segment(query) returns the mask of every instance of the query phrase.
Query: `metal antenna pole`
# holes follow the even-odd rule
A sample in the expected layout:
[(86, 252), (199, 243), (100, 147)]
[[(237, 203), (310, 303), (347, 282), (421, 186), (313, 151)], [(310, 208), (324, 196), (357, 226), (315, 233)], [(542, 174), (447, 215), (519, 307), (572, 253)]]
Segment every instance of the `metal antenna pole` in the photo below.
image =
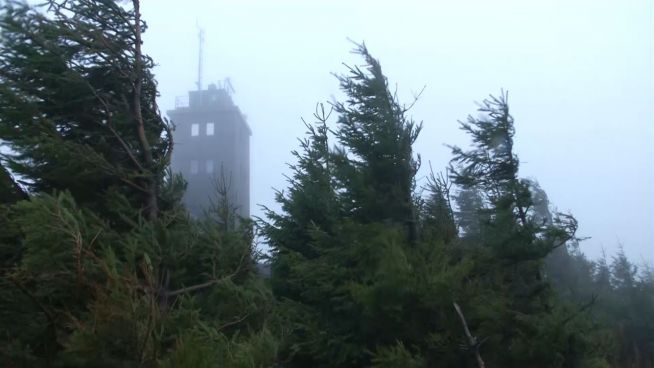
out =
[(198, 29), (199, 48), (198, 63), (198, 79), (196, 83), (197, 87), (198, 90), (202, 90), (203, 63), (203, 57), (204, 35), (204, 29), (202, 29), (196, 22), (196, 25)]

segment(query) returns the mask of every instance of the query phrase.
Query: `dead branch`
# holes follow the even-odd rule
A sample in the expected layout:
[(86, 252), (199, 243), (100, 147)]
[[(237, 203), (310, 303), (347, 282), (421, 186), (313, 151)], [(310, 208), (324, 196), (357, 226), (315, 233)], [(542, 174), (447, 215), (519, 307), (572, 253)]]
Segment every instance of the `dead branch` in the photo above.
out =
[(476, 357), (479, 368), (485, 368), (485, 364), (481, 357), (479, 350), (480, 344), (477, 339), (477, 338), (472, 335), (469, 329), (465, 318), (459, 306), (456, 302), (452, 302), (454, 307), (461, 320), (465, 333), (468, 339), (469, 348), (473, 349)]
[(211, 286), (227, 280), (231, 278), (234, 274), (229, 275), (222, 278), (210, 280), (203, 283), (197, 284), (192, 286), (186, 287), (165, 293), (168, 298), (169, 297), (175, 296), (186, 293), (203, 289), (207, 288)]
[[(418, 101), (425, 90), (426, 89), (426, 85), (422, 87), (422, 89), (416, 94), (415, 92), (413, 95), (413, 100), (408, 106), (404, 106), (401, 110), (403, 114), (407, 112), (412, 109), (417, 102)], [(395, 91), (394, 96), (396, 93)], [(397, 84), (396, 87), (397, 89)]]
[(250, 314), (248, 313), (243, 314), (245, 315), (240, 316), (229, 322), (227, 322), (219, 326), (216, 330), (219, 332), (225, 329), (226, 328), (237, 324), (240, 323), (249, 317)]
[(230, 274), (226, 276), (216, 279), (215, 278), (202, 283), (167, 292), (164, 292), (164, 296), (167, 298), (191, 292), (204, 289), (214, 285), (228, 280), (232, 278), (238, 274), (243, 268), (247, 254), (249, 249), (246, 249), (242, 256), (236, 269)]

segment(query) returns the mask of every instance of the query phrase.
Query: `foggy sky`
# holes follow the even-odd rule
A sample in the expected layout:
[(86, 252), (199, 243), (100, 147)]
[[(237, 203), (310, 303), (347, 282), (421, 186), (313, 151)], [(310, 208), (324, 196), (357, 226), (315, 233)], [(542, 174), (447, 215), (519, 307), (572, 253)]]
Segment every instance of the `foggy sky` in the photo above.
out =
[(234, 98), (251, 126), (251, 213), (261, 215), (259, 203), (275, 208), (273, 188), (282, 189), (288, 187), (283, 175), (290, 173), (286, 164), (294, 161), (289, 151), (298, 148), (297, 139), (306, 131), (300, 118), (310, 119), (316, 103), (340, 97), (337, 80), (329, 73), (346, 71), (341, 63), (356, 64), (362, 61), (349, 53), (353, 46), (347, 39), (365, 41), (404, 102), (409, 103), (413, 94), (427, 86), (411, 113), (415, 120), (424, 122), (423, 130), (414, 149), (423, 159), (422, 179), (429, 161), (435, 170), (444, 170), (452, 156), (445, 144), (468, 145), (468, 137), (458, 129), (458, 121), (475, 112), (475, 102), (504, 89), (509, 91), (509, 102), (516, 126), (515, 149), (521, 160), (520, 176), (536, 178), (559, 210), (572, 212), (580, 222), (579, 235), (593, 237), (582, 244), (582, 250), (593, 259), (605, 249), (610, 257), (621, 243), (630, 259), (654, 263), (654, 56), (654, 12), (651, 0), (525, 1), (274, 1), (146, 0), (141, 7), (149, 28), (144, 37), (144, 49), (156, 60), (162, 112), (174, 108), (174, 98), (196, 88), (198, 51), (196, 21), (205, 29), (204, 84), (230, 77), (236, 91)]

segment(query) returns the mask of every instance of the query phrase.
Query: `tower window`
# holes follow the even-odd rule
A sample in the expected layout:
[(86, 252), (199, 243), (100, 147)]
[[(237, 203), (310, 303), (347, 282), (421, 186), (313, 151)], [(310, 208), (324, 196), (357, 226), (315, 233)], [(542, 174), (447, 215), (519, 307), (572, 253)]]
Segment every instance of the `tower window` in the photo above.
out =
[(210, 174), (214, 172), (214, 161), (212, 160), (207, 160), (205, 164), (205, 167), (206, 173)]
[(193, 174), (197, 174), (199, 170), (199, 165), (197, 160), (191, 160), (190, 163), (190, 173)]
[(191, 136), (198, 136), (199, 134), (199, 124), (196, 123), (191, 125)]
[(209, 136), (213, 136), (214, 134), (214, 123), (212, 122), (208, 122), (206, 125), (206, 135)]

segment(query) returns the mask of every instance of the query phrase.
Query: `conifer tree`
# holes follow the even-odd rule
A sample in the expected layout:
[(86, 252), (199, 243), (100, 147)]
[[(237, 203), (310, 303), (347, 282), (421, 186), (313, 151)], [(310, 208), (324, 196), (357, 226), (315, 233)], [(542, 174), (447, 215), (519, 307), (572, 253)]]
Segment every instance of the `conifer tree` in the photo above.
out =
[(13, 151), (5, 156), (8, 168), (28, 182), (31, 191), (69, 190), (79, 202), (105, 213), (110, 212), (112, 204), (106, 202), (115, 197), (123, 198), (150, 219), (156, 218), (159, 207), (157, 195), (172, 151), (170, 127), (160, 114), (156, 104), (157, 91), (151, 70), (154, 61), (141, 52), (141, 34), (145, 27), (140, 18), (139, 1), (130, 10), (114, 1), (47, 1), (48, 15), (23, 3), (11, 0), (3, 6), (0, 24), (3, 36), (0, 63), (0, 137)]
[(519, 367), (578, 366), (603, 357), (586, 335), (593, 327), (579, 318), (575, 320), (567, 315), (577, 315), (572, 306), (558, 302), (543, 271), (544, 258), (553, 251), (575, 240), (576, 220), (570, 215), (560, 214), (550, 215), (544, 194), (534, 182), (518, 177), (519, 160), (513, 149), (514, 121), (509, 112), (507, 95), (503, 93), (498, 97), (491, 97), (479, 105), (480, 118), (469, 117), (460, 127), (472, 138), (472, 147), (468, 150), (452, 147), (453, 157), (450, 169), (453, 181), (465, 191), (476, 191), (480, 196), (481, 208), (476, 211), (484, 216), (475, 239), (478, 243), (471, 254), (476, 266), (471, 276), (490, 290), (468, 301), (470, 315), (482, 318), (472, 323), (472, 328), (479, 328), (479, 333), (487, 337), (485, 351), (490, 362), (507, 367)]
[[(406, 116), (406, 109), (388, 89), (388, 83), (377, 60), (362, 45), (355, 50), (365, 60), (365, 66), (348, 68), (349, 73), (338, 78), (348, 99), (333, 106), (338, 116), (334, 130), (327, 129), (327, 114), (319, 110), (316, 124), (309, 126), (308, 138), (302, 141), (287, 191), (277, 195), (282, 207), (282, 213), (269, 212), (264, 232), (272, 249), (272, 290), (285, 306), (289, 330), (280, 356), (291, 367), (430, 366), (436, 364), (456, 364), (469, 358), (458, 348), (462, 329), (451, 305), (468, 263), (451, 264), (446, 249), (456, 236), (450, 207), (445, 196), (445, 189), (435, 180), (428, 188), (428, 197), (421, 199), (415, 189), (415, 175), (419, 161), (411, 149), (421, 127)], [(332, 146), (328, 145), (331, 130), (336, 141)]]
[(457, 208), (455, 213), (457, 226), (460, 228), (461, 238), (464, 243), (474, 244), (480, 242), (481, 230), (482, 224), (486, 221), (483, 209), (483, 200), (481, 195), (477, 189), (473, 188), (460, 188), (454, 197)]
[(422, 241), (442, 241), (447, 244), (455, 241), (458, 237), (458, 233), (450, 196), (451, 184), (443, 174), (437, 176), (432, 172), (428, 178), (428, 182), (425, 189), (427, 194), (426, 199), (418, 198), (418, 211), (420, 223), (419, 231)]
[(654, 361), (653, 339), (654, 333), (654, 320), (651, 312), (654, 308), (654, 280), (651, 273), (651, 266), (644, 264), (640, 270), (626, 256), (620, 248), (609, 262), (605, 253), (597, 260), (590, 260), (578, 251), (560, 254), (556, 263), (548, 263), (548, 274), (553, 275), (555, 290), (564, 298), (581, 304), (592, 298), (595, 302), (586, 312), (597, 325), (598, 341), (602, 343), (608, 359), (612, 366), (621, 367), (650, 367)]
[(340, 185), (346, 188), (343, 192), (343, 200), (352, 216), (362, 222), (385, 222), (404, 225), (410, 241), (416, 241), (416, 216), (413, 206), (414, 177), (419, 166), (419, 160), (413, 156), (412, 146), (421, 130), (421, 125), (406, 117), (406, 108), (397, 102), (397, 98), (389, 91), (387, 78), (382, 74), (381, 65), (362, 47), (358, 50), (366, 64), (366, 71), (358, 67), (349, 67), (349, 75), (337, 76), (342, 90), (349, 97), (346, 103), (336, 103), (333, 108), (338, 115), (336, 138), (341, 147), (334, 153), (335, 173)]
[(640, 273), (637, 266), (630, 262), (621, 246), (616, 255), (612, 257), (612, 261), (610, 265), (610, 272), (611, 292), (603, 295), (606, 300), (599, 308), (604, 314), (604, 318), (615, 330), (619, 345), (617, 362), (625, 366), (644, 367), (651, 366), (654, 361), (654, 319), (651, 313), (654, 309), (654, 285), (651, 275), (651, 271)]

